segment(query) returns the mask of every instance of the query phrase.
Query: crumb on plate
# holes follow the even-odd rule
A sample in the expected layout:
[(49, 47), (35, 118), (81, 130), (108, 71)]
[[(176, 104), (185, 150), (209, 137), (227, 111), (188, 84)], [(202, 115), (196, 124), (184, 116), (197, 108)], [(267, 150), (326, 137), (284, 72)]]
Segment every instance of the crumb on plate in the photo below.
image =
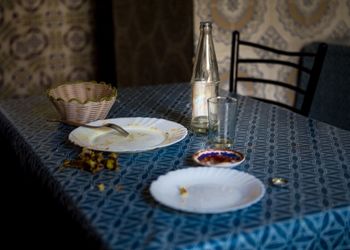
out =
[(186, 188), (182, 186), (179, 188), (179, 190), (180, 196), (185, 197), (187, 197), (189, 193), (188, 192)]

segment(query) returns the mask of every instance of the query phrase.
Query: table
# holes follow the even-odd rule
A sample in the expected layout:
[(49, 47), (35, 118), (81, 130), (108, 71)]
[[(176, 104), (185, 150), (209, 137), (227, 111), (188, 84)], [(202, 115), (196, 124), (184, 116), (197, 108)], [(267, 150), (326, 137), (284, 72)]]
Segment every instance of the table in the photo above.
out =
[[(103, 171), (94, 175), (74, 169), (65, 169), (59, 168), (64, 159), (74, 159), (81, 150), (67, 141), (67, 137), (73, 127), (55, 123), (46, 122), (46, 118), (55, 116), (56, 112), (45, 95), (13, 100), (1, 100), (0, 105), (0, 132), (12, 139), (13, 146), (26, 166), (35, 173), (50, 191), (81, 223), (88, 230), (102, 241), (106, 249), (294, 249), (350, 249), (350, 132), (299, 115), (278, 107), (245, 97), (239, 97), (236, 149), (245, 154), (247, 160), (236, 169), (252, 174), (263, 182), (267, 191), (262, 200), (251, 207), (239, 211), (219, 214), (194, 214), (177, 211), (163, 206), (153, 200), (149, 193), (149, 184), (159, 176), (173, 170), (196, 165), (191, 159), (192, 154), (203, 147), (205, 143), (205, 137), (194, 134), (190, 131), (188, 136), (182, 141), (168, 147), (141, 153), (121, 154), (119, 160), (121, 168), (119, 172)], [(177, 84), (148, 86), (137, 88), (125, 88), (119, 90), (119, 100), (112, 109), (108, 117), (152, 117), (163, 118), (181, 123), (189, 129), (190, 119), (190, 86), (187, 82)], [(285, 188), (272, 187), (269, 183), (270, 178), (276, 176), (289, 178), (289, 185)], [(102, 182), (105, 186), (105, 191), (100, 191), (98, 187)], [(123, 187), (117, 191), (116, 186)]]

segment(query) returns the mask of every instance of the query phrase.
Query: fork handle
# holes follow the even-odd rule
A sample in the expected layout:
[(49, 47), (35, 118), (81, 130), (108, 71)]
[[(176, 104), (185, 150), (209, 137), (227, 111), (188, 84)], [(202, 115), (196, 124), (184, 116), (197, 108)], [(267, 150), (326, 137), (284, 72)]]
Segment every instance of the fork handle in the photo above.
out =
[(98, 126), (90, 125), (78, 122), (71, 121), (58, 119), (47, 119), (47, 121), (54, 122), (61, 122), (68, 125), (80, 127), (79, 126), (90, 128), (96, 128), (106, 126), (104, 127), (109, 127), (115, 130), (116, 130), (124, 136), (128, 136), (129, 134), (127, 131), (118, 125), (110, 123), (105, 125)]
[(121, 133), (122, 135), (127, 136), (129, 135), (129, 132), (128, 132), (124, 129), (118, 125), (117, 124), (109, 123), (108, 126), (109, 127), (114, 129)]

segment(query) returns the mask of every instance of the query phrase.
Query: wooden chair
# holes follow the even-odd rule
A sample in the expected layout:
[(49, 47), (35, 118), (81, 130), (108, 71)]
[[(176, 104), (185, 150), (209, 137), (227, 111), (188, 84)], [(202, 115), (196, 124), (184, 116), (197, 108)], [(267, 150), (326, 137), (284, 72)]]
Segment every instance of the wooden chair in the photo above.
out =
[[(287, 104), (276, 101), (254, 97), (255, 98), (263, 101), (281, 106), (308, 117), (314, 94), (319, 78), (326, 52), (327, 52), (327, 44), (321, 43), (318, 47), (316, 53), (302, 52), (293, 52), (280, 50), (251, 42), (240, 40), (239, 33), (238, 31), (233, 31), (232, 36), (232, 41), (231, 60), (229, 88), (230, 93), (237, 93), (237, 82), (256, 82), (264, 84), (269, 84), (286, 88), (292, 91), (298, 96), (302, 95), (303, 99), (300, 107), (287, 105)], [(294, 86), (289, 83), (268, 79), (249, 77), (241, 77), (237, 75), (239, 64), (276, 64), (294, 68), (298, 70), (298, 75), (302, 74), (309, 74), (307, 85), (305, 89), (298, 86)], [(287, 56), (296, 57), (300, 60), (305, 57), (312, 58), (313, 60), (313, 64), (310, 69), (298, 63), (291, 62), (286, 60), (266, 59), (261, 58), (247, 59), (242, 59), (239, 55), (240, 46), (247, 46), (279, 55), (283, 55)]]

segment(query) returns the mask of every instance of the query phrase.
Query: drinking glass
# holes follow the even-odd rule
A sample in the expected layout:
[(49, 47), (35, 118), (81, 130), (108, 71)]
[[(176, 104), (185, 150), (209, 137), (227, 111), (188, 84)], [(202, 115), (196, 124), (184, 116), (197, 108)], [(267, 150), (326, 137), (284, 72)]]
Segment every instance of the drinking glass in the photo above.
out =
[(209, 124), (208, 129), (208, 145), (210, 148), (221, 149), (230, 149), (233, 147), (235, 138), (236, 118), (237, 106), (237, 99), (232, 97), (220, 96), (216, 97), (208, 98), (208, 120)]

